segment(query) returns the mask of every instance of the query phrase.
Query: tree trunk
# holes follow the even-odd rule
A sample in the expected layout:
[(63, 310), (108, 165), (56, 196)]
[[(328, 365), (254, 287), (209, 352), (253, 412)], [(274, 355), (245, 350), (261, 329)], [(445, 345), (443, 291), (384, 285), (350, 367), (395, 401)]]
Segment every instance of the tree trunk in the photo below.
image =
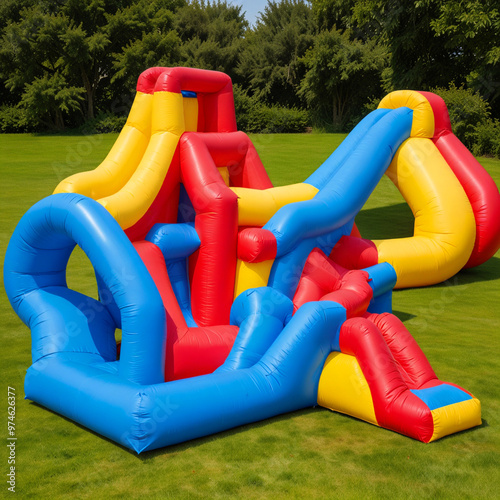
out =
[(89, 120), (90, 120), (94, 118), (94, 90), (91, 89), (87, 94), (87, 116)]
[(342, 92), (342, 88), (340, 89), (337, 88), (333, 96), (333, 108), (332, 119), (334, 128), (336, 132), (341, 132), (344, 124), (346, 107), (348, 103), (349, 92), (345, 93)]
[(55, 125), (56, 129), (61, 130), (63, 130), (65, 127), (64, 123), (63, 114), (61, 110), (60, 109), (56, 109), (55, 116)]
[(86, 94), (86, 99), (87, 105), (86, 110), (84, 114), (86, 120), (90, 120), (94, 118), (94, 96), (95, 90), (92, 85), (90, 81), (88, 76), (83, 67), (81, 69), (82, 79), (84, 86)]
[(335, 132), (339, 132), (341, 128), (342, 122), (342, 115), (340, 101), (340, 97), (336, 91), (333, 96), (332, 118), (332, 122)]

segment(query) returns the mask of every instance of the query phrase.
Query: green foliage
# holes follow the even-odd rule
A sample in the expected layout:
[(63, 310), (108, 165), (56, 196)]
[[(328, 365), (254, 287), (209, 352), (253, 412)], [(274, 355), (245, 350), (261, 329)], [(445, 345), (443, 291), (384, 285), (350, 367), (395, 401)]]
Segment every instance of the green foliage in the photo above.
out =
[(61, 75), (56, 73), (53, 77), (46, 74), (42, 77), (33, 79), (33, 82), (25, 85), (25, 90), (20, 103), (25, 112), (25, 118), (28, 126), (38, 127), (41, 124), (51, 129), (64, 129), (64, 115), (72, 112), (78, 110), (83, 99), (83, 89), (76, 87), (69, 86), (65, 78)]
[(442, 3), (439, 17), (431, 22), (434, 32), (445, 45), (452, 47), (460, 47), (465, 51), (471, 54), (474, 60), (473, 67), (467, 77), (468, 84), (475, 90), (479, 91), (483, 97), (500, 110), (500, 6), (497, 0), (470, 0), (466, 3), (455, 0), (451, 0)]
[(440, 88), (432, 89), (433, 92), (441, 96), (444, 100), (447, 106), (453, 131), (458, 138), (476, 155), (495, 156), (500, 159), (500, 121), (491, 119), (490, 106), (488, 102), (484, 100), (478, 92), (463, 87), (457, 88), (454, 84), (450, 84), (449, 88)]
[(453, 133), (470, 149), (472, 149), (476, 139), (476, 130), (479, 125), (486, 124), (490, 117), (490, 108), (487, 102), (483, 100), (479, 93), (463, 87), (456, 88), (455, 84), (451, 84), (448, 89), (444, 88), (436, 88), (431, 90), (443, 98), (447, 106), (450, 117)]
[(120, 132), (125, 124), (127, 118), (124, 116), (118, 116), (112, 113), (100, 113), (92, 120), (87, 121), (81, 128), (80, 126), (80, 131), (85, 134), (109, 133), (116, 132)]
[(343, 130), (349, 116), (356, 112), (368, 99), (381, 93), (381, 80), (382, 72), (386, 66), (387, 56), (385, 49), (371, 41), (364, 43), (358, 40), (351, 41), (348, 33), (333, 29), (329, 31), (322, 31), (315, 39), (314, 47), (310, 49), (302, 59), (307, 69), (300, 91), (308, 103), (316, 112), (316, 120), (326, 118), (333, 126), (336, 131)]
[[(25, 131), (27, 127), (76, 127), (100, 113), (126, 112), (129, 107), (115, 104), (131, 102), (138, 75), (150, 66), (189, 66), (225, 72), (262, 106), (256, 123), (270, 122), (287, 113), (298, 118), (297, 110), (308, 108), (317, 126), (333, 130), (345, 129), (361, 116), (364, 104), (388, 91), (404, 88), (427, 90), (434, 87), (447, 88), (451, 82), (479, 92), (490, 105), (493, 118), (500, 118), (500, 11), (497, 0), (422, 0), (404, 3), (393, 0), (269, 0), (254, 27), (249, 27), (241, 6), (229, 0), (1, 0), (0, 5), (0, 105), (8, 105), (10, 110), (0, 114), (0, 129)], [(69, 90), (63, 93), (60, 84), (64, 80)]]
[(427, 90), (431, 87), (445, 86), (451, 81), (464, 83), (467, 72), (471, 70), (473, 59), (472, 54), (467, 51), (461, 45), (445, 43), (435, 32), (431, 23), (439, 17), (443, 3), (447, 3), (440, 0), (426, 0), (404, 3), (394, 0), (358, 0), (354, 5), (352, 22), (366, 37), (387, 45), (390, 51), (390, 62), (391, 72), (387, 73), (386, 90), (403, 89), (416, 89)]
[(472, 151), (474, 155), (483, 156), (493, 156), (500, 159), (500, 120), (489, 120), (478, 125), (475, 131), (475, 139)]
[(226, 0), (214, 0), (213, 2), (201, 0), (194, 0), (177, 12), (176, 19), (176, 28), (183, 43), (182, 47), (183, 65), (207, 69), (222, 71), (230, 75), (234, 79), (238, 77), (235, 71), (239, 63), (240, 54), (245, 34), (248, 24), (244, 17), (241, 6), (229, 4)]
[[(13, 20), (5, 26), (0, 53), (0, 74), (9, 90), (22, 92), (24, 102), (32, 103), (34, 97), (23, 95), (33, 86), (40, 87), (38, 80), (55, 83), (53, 93), (59, 96), (44, 103), (54, 108), (44, 111), (45, 115), (56, 116), (55, 125), (62, 128), (61, 114), (68, 111), (77, 111), (72, 101), (81, 88), (85, 98), (85, 105), (79, 104), (84, 118), (93, 119), (99, 89), (109, 85), (114, 63), (118, 70), (117, 79), (133, 72), (139, 72), (158, 61), (170, 64), (172, 52), (178, 56), (177, 46), (180, 39), (168, 33), (173, 24), (172, 12), (168, 8), (176, 8), (184, 2), (163, 0), (84, 0), (62, 0), (56, 3), (49, 1), (34, 2), (21, 12), (17, 20)], [(63, 98), (58, 84), (63, 77), (71, 91)], [(139, 56), (143, 65), (139, 68), (137, 62)], [(47, 122), (45, 116), (40, 120)]]
[(249, 133), (303, 133), (310, 122), (308, 113), (304, 110), (276, 105), (269, 106), (259, 101), (255, 96), (250, 96), (236, 84), (234, 87), (235, 105), (236, 116), (239, 129)]
[(250, 125), (248, 129), (249, 132), (268, 133), (300, 133), (305, 132), (306, 127), (309, 123), (308, 112), (295, 108), (287, 108), (279, 105), (267, 106), (261, 104), (255, 108), (250, 118)]
[(5, 133), (10, 133), (29, 132), (33, 131), (37, 128), (33, 126), (28, 126), (28, 122), (25, 111), (21, 107), (13, 105), (4, 105), (0, 107), (0, 132)]
[(356, 0), (312, 0), (311, 2), (313, 11), (317, 19), (318, 24), (321, 29), (330, 30), (333, 28), (340, 29), (352, 29), (353, 25), (352, 20), (352, 13), (353, 9), (356, 4)]
[(143, 34), (141, 38), (132, 42), (124, 48), (121, 53), (116, 54), (113, 64), (115, 72), (111, 80), (113, 82), (119, 81), (126, 87), (134, 89), (138, 77), (145, 69), (155, 66), (165, 66), (165, 67), (178, 65), (182, 61), (180, 50), (180, 39), (175, 31), (168, 31), (165, 35), (157, 31), (154, 31)]
[(282, 0), (281, 2), (269, 0), (254, 30), (249, 32), (246, 41), (238, 70), (243, 79), (244, 83), (255, 96), (268, 104), (278, 104), (289, 107), (296, 106), (300, 107), (304, 104), (298, 94), (300, 83), (306, 70), (300, 59), (313, 44), (317, 29), (315, 20), (310, 7), (302, 0)]

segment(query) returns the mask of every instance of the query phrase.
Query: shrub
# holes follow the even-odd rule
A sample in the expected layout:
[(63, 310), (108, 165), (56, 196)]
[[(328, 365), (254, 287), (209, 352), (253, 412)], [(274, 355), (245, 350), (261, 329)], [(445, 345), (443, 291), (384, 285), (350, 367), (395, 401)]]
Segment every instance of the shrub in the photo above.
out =
[(296, 108), (288, 108), (281, 106), (266, 106), (261, 104), (252, 109), (249, 118), (249, 123), (248, 132), (269, 133), (297, 133), (304, 132), (308, 122), (307, 112)]
[(101, 113), (97, 115), (97, 117), (88, 121), (80, 127), (80, 131), (81, 131), (87, 134), (100, 133), (120, 132), (126, 122), (126, 116), (118, 116), (111, 113)]
[(254, 96), (249, 96), (246, 91), (237, 85), (234, 88), (235, 108), (237, 121), (239, 129), (249, 133), (299, 133), (304, 132), (309, 123), (309, 116), (307, 111), (295, 108), (289, 108), (278, 105), (269, 106), (262, 103)]
[(470, 89), (465, 89), (462, 85), (459, 89), (452, 83), (448, 89), (440, 88), (431, 89), (433, 92), (441, 96), (447, 105), (454, 134), (471, 150), (474, 148), (474, 144), (477, 138), (477, 128), (481, 125), (486, 124), (490, 118), (490, 107), (487, 101), (483, 100), (479, 93), (475, 93)]
[(35, 130), (35, 126), (29, 126), (25, 111), (25, 110), (19, 107), (15, 106), (4, 105), (0, 107), (0, 131), (3, 133), (21, 133)]
[(478, 126), (475, 133), (475, 142), (472, 151), (475, 156), (485, 155), (491, 155), (500, 158), (500, 121), (496, 120), (488, 120), (488, 121), (479, 125)]

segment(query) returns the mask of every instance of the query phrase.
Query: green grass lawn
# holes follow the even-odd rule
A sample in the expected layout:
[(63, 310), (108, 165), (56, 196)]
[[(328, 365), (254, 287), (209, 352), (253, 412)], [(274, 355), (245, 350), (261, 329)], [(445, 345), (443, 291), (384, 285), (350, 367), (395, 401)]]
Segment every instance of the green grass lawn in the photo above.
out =
[[(399, 291), (394, 294), (394, 310), (412, 332), (442, 380), (454, 382), (475, 394), (482, 401), (483, 425), (427, 445), (340, 414), (319, 408), (308, 409), (168, 448), (137, 455), (96, 434), (23, 398), (23, 377), (31, 362), (29, 331), (11, 310), (2, 287), (0, 298), (1, 345), (4, 434), (7, 438), (7, 386), (16, 388), (17, 482), (16, 492), (23, 498), (260, 498), (500, 498), (500, 380), (499, 341), (500, 254), (476, 269), (466, 270), (442, 285)], [(61, 179), (74, 172), (95, 168), (108, 152), (117, 135), (112, 134), (88, 137), (56, 136), (0, 135), (0, 169), (1, 181), (0, 242), (2, 263), (8, 241), (22, 214), (38, 200), (50, 194)], [(278, 185), (302, 181), (325, 160), (342, 139), (342, 135), (261, 135), (252, 137), (273, 182)], [(384, 177), (356, 221), (363, 236), (371, 238), (405, 236), (412, 230), (412, 214), (390, 181)], [(83, 293), (96, 295), (92, 270), (84, 255), (77, 251), (70, 263), (68, 283)], [(479, 159), (495, 179), (500, 185), (500, 160)], [(7, 493), (7, 450), (4, 444), (2, 493)]]

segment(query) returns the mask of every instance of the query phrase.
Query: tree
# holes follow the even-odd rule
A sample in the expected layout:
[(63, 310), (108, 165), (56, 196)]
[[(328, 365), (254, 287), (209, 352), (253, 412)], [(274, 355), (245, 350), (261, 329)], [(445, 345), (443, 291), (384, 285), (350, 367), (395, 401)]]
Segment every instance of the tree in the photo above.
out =
[(333, 29), (329, 31), (322, 31), (315, 39), (314, 47), (307, 52), (303, 59), (307, 71), (301, 85), (300, 91), (310, 105), (316, 112), (317, 117), (328, 116), (335, 130), (339, 131), (343, 129), (347, 119), (355, 113), (369, 98), (381, 94), (381, 74), (387, 62), (387, 54), (384, 47), (377, 45), (372, 41), (364, 42), (357, 40), (352, 41), (348, 32)]
[(449, 0), (441, 3), (439, 16), (430, 23), (439, 40), (449, 47), (462, 47), (464, 52), (471, 53), (473, 63), (467, 76), (467, 82), (474, 90), (478, 90), (484, 98), (488, 99), (498, 116), (500, 115), (500, 7), (497, 0), (470, 0), (466, 2), (460, 2), (456, 0)]
[(439, 18), (442, 0), (417, 0), (403, 4), (396, 0), (358, 0), (353, 9), (353, 24), (368, 37), (387, 45), (390, 51), (391, 71), (387, 82), (386, 89), (410, 88), (427, 90), (436, 86), (445, 86), (452, 81), (461, 84), (465, 82), (465, 76), (471, 69), (473, 55), (467, 48), (452, 44), (447, 44), (437, 36), (432, 26), (433, 21)]
[(317, 28), (315, 20), (311, 7), (301, 0), (283, 0), (279, 2), (270, 0), (257, 22), (255, 29), (248, 34), (238, 70), (246, 86), (260, 99), (270, 104), (280, 104), (290, 107), (303, 105), (298, 90), (305, 71), (301, 58), (313, 44)]
[[(26, 7), (14, 18), (5, 24), (0, 51), (0, 74), (8, 90), (22, 93), (21, 104), (25, 107), (40, 105), (52, 107), (45, 112), (54, 119), (58, 127), (63, 125), (62, 115), (75, 110), (75, 103), (82, 101), (78, 97), (81, 93), (85, 97), (81, 111), (84, 119), (94, 118), (98, 92), (108, 86), (113, 72), (113, 64), (118, 58), (118, 65), (122, 75), (127, 72), (126, 64), (118, 56), (133, 40), (153, 37), (144, 46), (151, 52), (168, 52), (165, 46), (171, 47), (173, 18), (169, 8), (175, 9), (184, 4), (184, 0), (42, 0), (34, 2), (23, 0)], [(151, 56), (143, 65), (156, 61), (156, 56)], [(41, 100), (41, 96), (49, 94), (55, 98)], [(71, 92), (61, 90), (60, 85), (65, 85)], [(133, 58), (123, 58), (126, 62)], [(52, 90), (46, 87), (53, 84)], [(132, 65), (133, 72), (138, 69)]]
[(59, 74), (51, 76), (46, 75), (40, 78), (35, 78), (33, 82), (26, 84), (21, 103), (26, 112), (24, 116), (27, 125), (36, 126), (41, 124), (50, 129), (60, 129), (64, 128), (64, 124), (63, 113), (68, 113), (78, 110), (83, 99), (83, 89), (69, 86), (63, 76)]
[(176, 15), (176, 29), (183, 43), (182, 48), (183, 63), (188, 66), (221, 71), (230, 75), (234, 80), (238, 80), (235, 69), (238, 65), (241, 48), (248, 24), (244, 17), (241, 6), (232, 5), (220, 0), (214, 1), (194, 0), (179, 10)]
[(311, 2), (313, 11), (317, 19), (320, 29), (327, 30), (334, 28), (342, 30), (353, 28), (352, 15), (352, 11), (356, 3), (356, 0), (312, 0)]
[(182, 42), (175, 29), (176, 12), (187, 4), (184, 0), (140, 0), (119, 11), (108, 20), (108, 33), (121, 34), (123, 38), (117, 46), (113, 55), (111, 83), (118, 86), (118, 90), (122, 93), (134, 88), (138, 77), (143, 71), (152, 66), (174, 66), (182, 63), (181, 46)]

